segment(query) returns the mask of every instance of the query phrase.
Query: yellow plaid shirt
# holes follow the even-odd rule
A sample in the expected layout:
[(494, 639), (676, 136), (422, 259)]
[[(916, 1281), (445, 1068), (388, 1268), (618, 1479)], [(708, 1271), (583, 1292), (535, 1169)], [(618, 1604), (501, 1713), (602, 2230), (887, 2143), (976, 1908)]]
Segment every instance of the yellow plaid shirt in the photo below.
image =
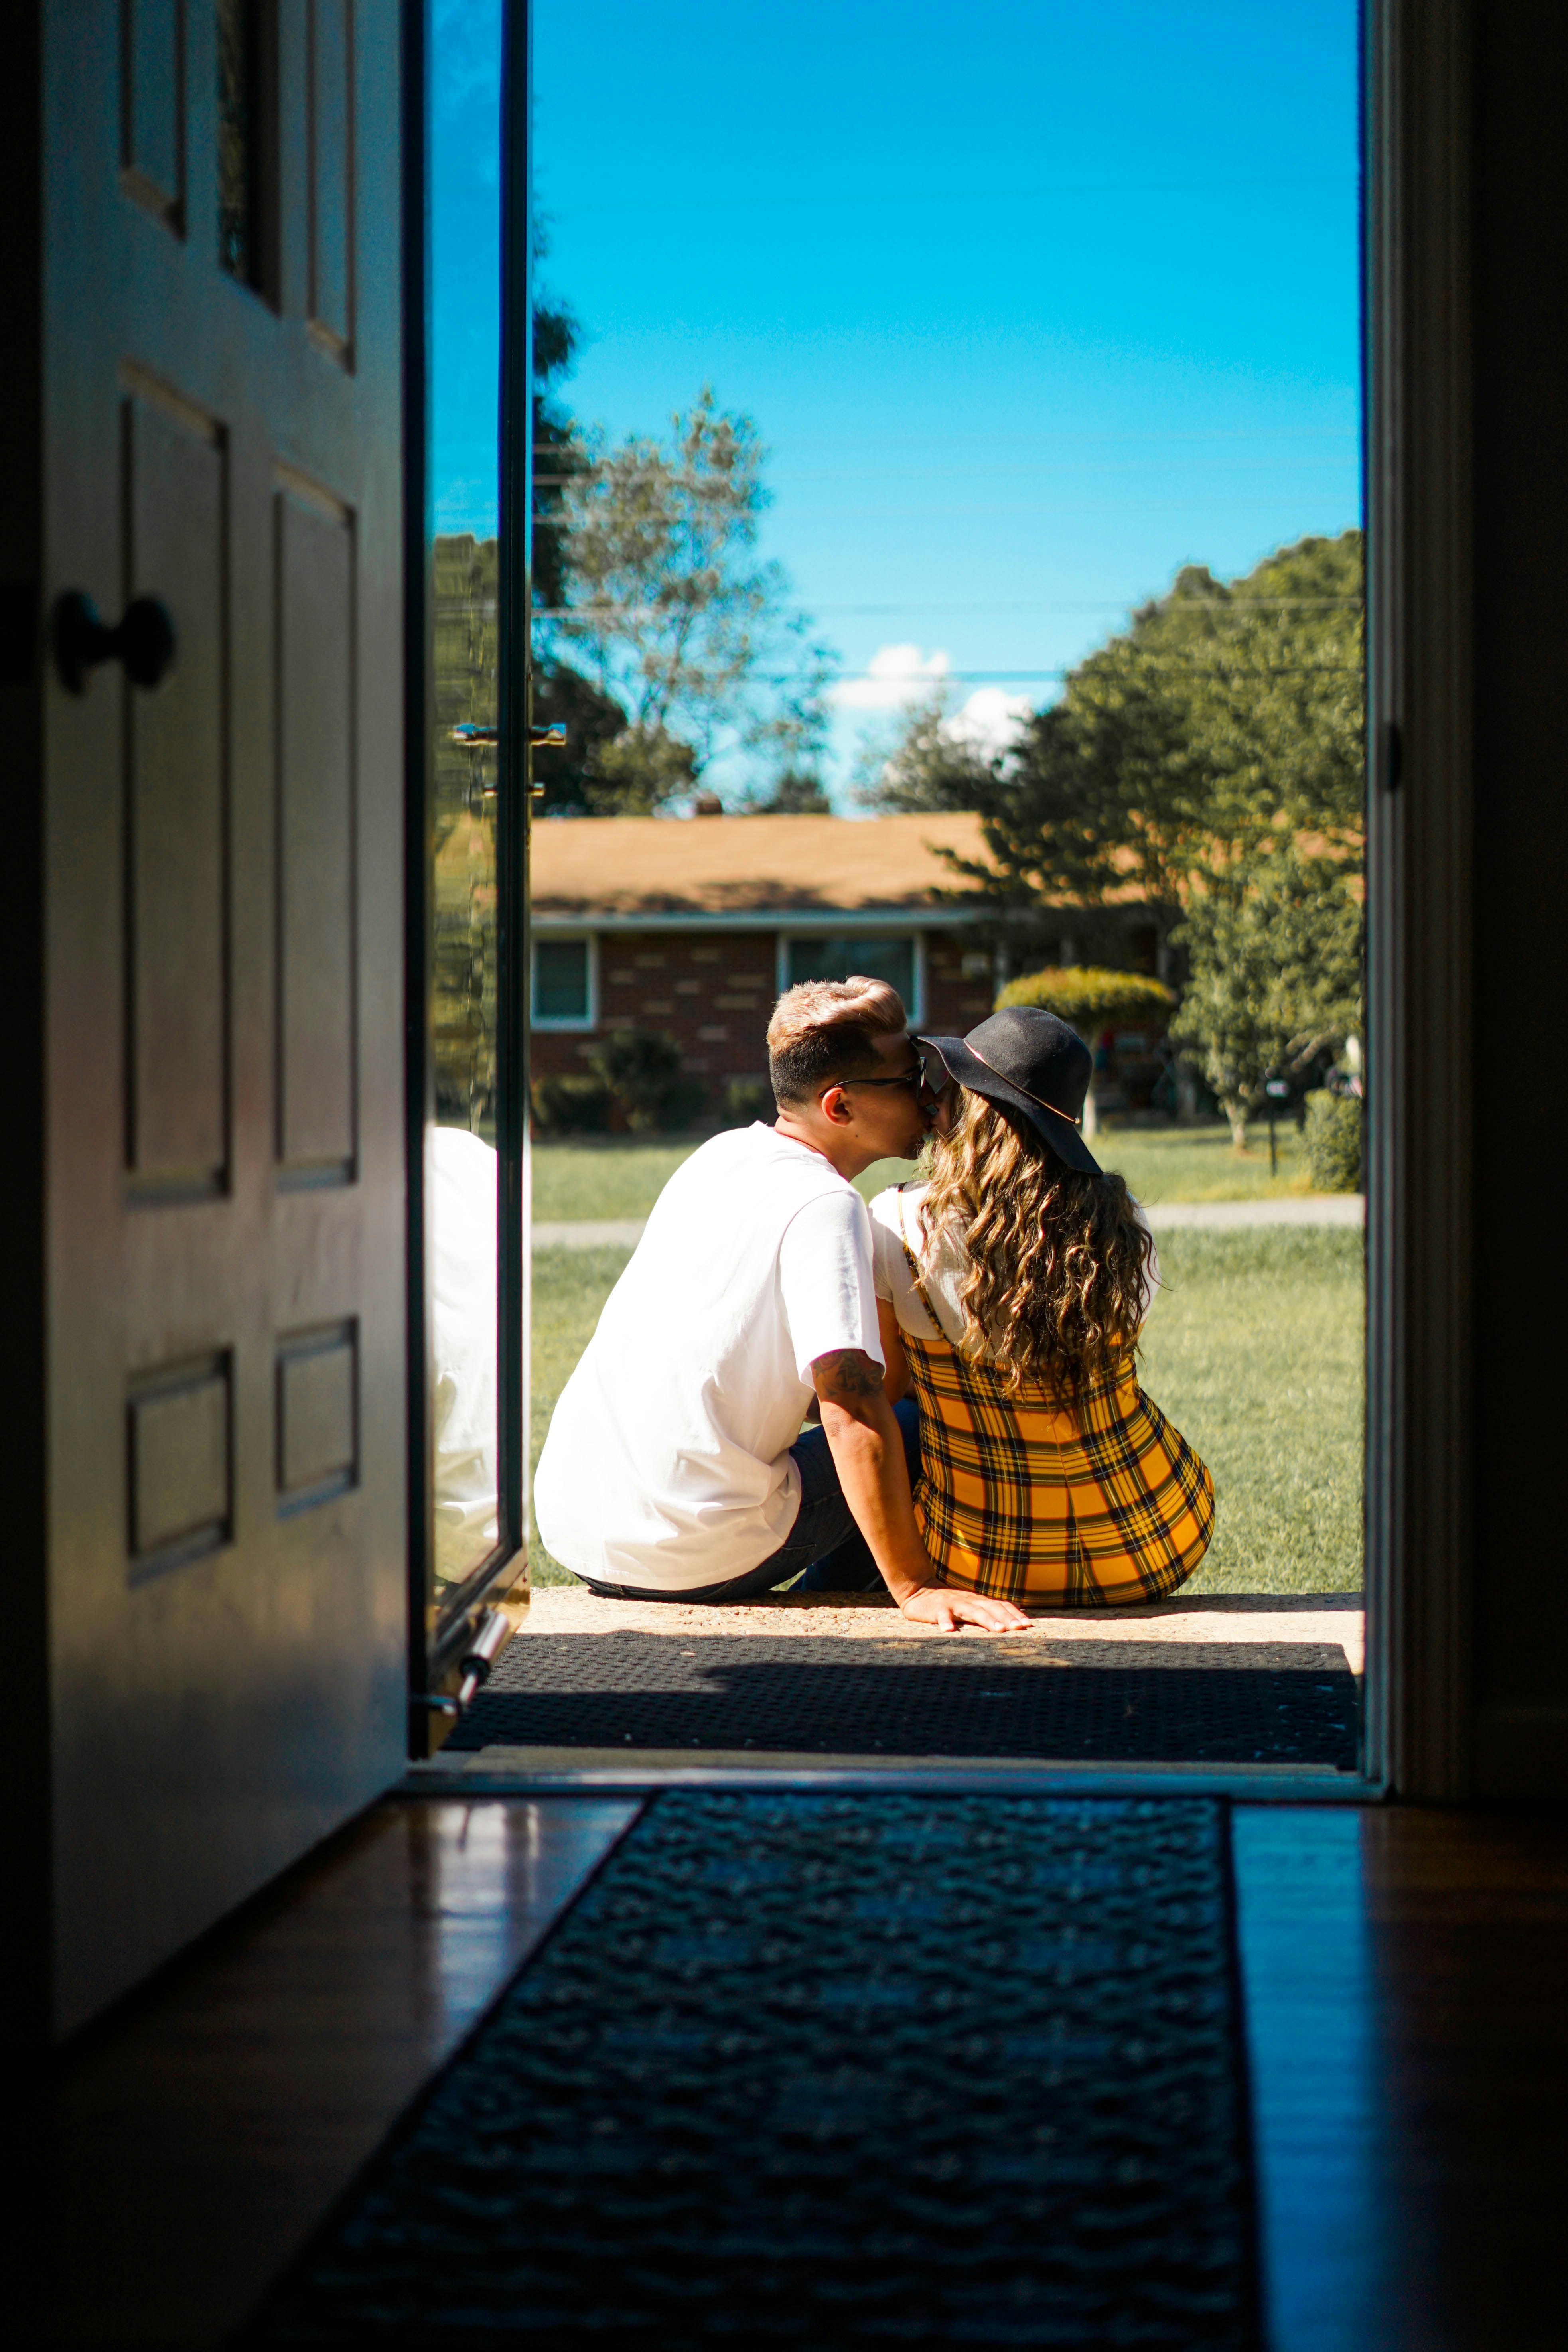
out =
[[(1208, 1548), (1215, 1518), (1214, 1482), (1204, 1463), (1139, 1386), (1131, 1349), (1076, 1400), (1042, 1386), (1010, 1398), (997, 1370), (965, 1360), (945, 1336), (931, 1339), (902, 1333), (921, 1412), (921, 1469), (914, 1497), (917, 1521), (945, 1582), (998, 1598), (1079, 1607), (1152, 1601), (1171, 1592), (1193, 1572)], [(905, 1232), (904, 1246), (918, 1293), (935, 1332), (942, 1330)]]

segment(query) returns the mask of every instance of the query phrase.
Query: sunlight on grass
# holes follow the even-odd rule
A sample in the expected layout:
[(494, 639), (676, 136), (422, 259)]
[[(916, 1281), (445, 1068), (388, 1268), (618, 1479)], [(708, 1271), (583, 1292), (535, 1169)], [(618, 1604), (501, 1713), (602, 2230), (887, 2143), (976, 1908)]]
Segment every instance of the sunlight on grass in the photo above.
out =
[(668, 1178), (699, 1146), (698, 1139), (616, 1137), (534, 1143), (531, 1149), (533, 1216), (540, 1222), (601, 1221), (647, 1216)]
[(1279, 1227), (1229, 1233), (1178, 1231), (1160, 1236), (1162, 1289), (1146, 1328), (1142, 1376), (1145, 1389), (1209, 1464), (1216, 1488), (1216, 1532), (1209, 1553), (1187, 1591), (1354, 1591), (1362, 1582), (1363, 1295), (1362, 1235), (1343, 1229)]
[[(1217, 1535), (1189, 1591), (1343, 1591), (1360, 1587), (1362, 1557), (1363, 1296), (1361, 1234), (1352, 1232), (1295, 1227), (1226, 1233), (1178, 1231), (1161, 1237), (1162, 1289), (1147, 1327), (1142, 1378), (1147, 1391), (1210, 1465), (1218, 1497)], [(625, 1250), (541, 1250), (534, 1256), (532, 1457), (536, 1462), (555, 1400), (591, 1334), (605, 1299), (627, 1258)], [(535, 1540), (531, 1573), (540, 1585), (570, 1580)]]
[[(535, 1250), (532, 1261), (532, 1308), (531, 1471), (537, 1465), (554, 1404), (595, 1327), (601, 1308), (631, 1253), (617, 1249), (579, 1250)], [(530, 1542), (530, 1580), (536, 1585), (567, 1584), (576, 1580), (552, 1560), (536, 1534)]]
[(1135, 1197), (1147, 1203), (1247, 1200), (1310, 1192), (1312, 1189), (1295, 1125), (1282, 1121), (1277, 1125), (1278, 1174), (1271, 1179), (1267, 1125), (1249, 1128), (1247, 1152), (1238, 1154), (1231, 1145), (1228, 1129), (1219, 1126), (1199, 1129), (1102, 1129), (1090, 1148), (1103, 1168), (1122, 1174)]

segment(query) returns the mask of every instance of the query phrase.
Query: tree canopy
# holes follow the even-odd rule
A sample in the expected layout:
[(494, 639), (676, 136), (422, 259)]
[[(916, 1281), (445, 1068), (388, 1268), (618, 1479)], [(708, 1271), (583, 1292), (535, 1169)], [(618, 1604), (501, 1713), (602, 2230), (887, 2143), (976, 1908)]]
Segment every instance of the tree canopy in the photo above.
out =
[(1249, 1118), (1260, 1108), (1270, 1075), (1298, 1082), (1324, 1049), (1360, 1031), (1362, 1020), (1362, 913), (1343, 862), (1332, 856), (1303, 855), (1293, 838), (1209, 876), (1202, 890), (1194, 895), (1176, 937), (1189, 950), (1189, 977), (1170, 1034), (1191, 1047), (1240, 1145)]
[(948, 687), (943, 683), (908, 711), (891, 746), (871, 740), (864, 748), (857, 772), (855, 796), (861, 805), (879, 813), (971, 811), (986, 804), (987, 797), (1004, 785), (1005, 764), (953, 732)]
[(622, 808), (654, 808), (688, 791), (718, 751), (741, 748), (774, 777), (814, 775), (826, 740), (828, 651), (810, 642), (807, 624), (789, 609), (782, 568), (755, 555), (760, 519), (768, 502), (763, 444), (750, 417), (721, 412), (706, 386), (689, 410), (673, 416), (667, 438), (633, 435), (615, 446), (598, 430), (578, 436), (574, 467), (561, 478), (562, 602), (554, 610), (553, 633), (562, 645), (583, 652), (599, 694), (626, 711), (626, 728), (599, 753), (599, 773)]
[(976, 796), (988, 858), (958, 866), (1000, 909), (1065, 900), (1092, 908), (1131, 889), (1150, 907), (1164, 934), (1175, 925), (1193, 877), (1265, 855), (1270, 841), (1305, 831), (1352, 866), (1361, 855), (1363, 783), (1362, 548), (1360, 532), (1307, 540), (1279, 551), (1228, 583), (1201, 566), (1184, 568), (1165, 596), (1138, 610), (1129, 628), (1076, 667), (1059, 700), (1027, 722), (1006, 775), (992, 775)]

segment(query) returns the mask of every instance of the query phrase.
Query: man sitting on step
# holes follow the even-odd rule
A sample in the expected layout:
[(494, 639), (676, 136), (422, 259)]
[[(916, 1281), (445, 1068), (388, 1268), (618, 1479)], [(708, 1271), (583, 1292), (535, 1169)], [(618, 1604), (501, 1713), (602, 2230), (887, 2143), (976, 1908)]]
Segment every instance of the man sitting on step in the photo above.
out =
[[(778, 1002), (767, 1034), (778, 1121), (713, 1137), (672, 1175), (557, 1404), (535, 1480), (535, 1522), (552, 1554), (602, 1595), (707, 1602), (747, 1601), (801, 1577), (829, 1591), (884, 1583), (906, 1615), (952, 1631), (964, 1622), (997, 1631), (1029, 1622), (1013, 1603), (942, 1588), (916, 1528), (910, 1483), (918, 1427), (912, 1404), (893, 1407), (885, 1393), (868, 1210), (850, 1180), (881, 1158), (914, 1159), (924, 1137), (921, 1064), (899, 995), (887, 982), (859, 977), (792, 987)], [(801, 1433), (808, 1409), (819, 1412), (821, 1426)]]

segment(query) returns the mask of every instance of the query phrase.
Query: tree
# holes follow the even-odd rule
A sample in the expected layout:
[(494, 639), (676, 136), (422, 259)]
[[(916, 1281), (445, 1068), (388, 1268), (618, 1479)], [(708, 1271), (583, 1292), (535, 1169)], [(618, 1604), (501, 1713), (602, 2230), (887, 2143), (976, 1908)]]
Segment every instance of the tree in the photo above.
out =
[[(547, 298), (536, 302), (532, 314), (532, 404), (533, 466), (531, 537), (532, 603), (547, 642), (548, 624), (565, 601), (566, 557), (563, 517), (565, 491), (586, 464), (574, 419), (560, 400), (559, 386), (572, 370), (582, 331), (568, 306)], [(605, 768), (605, 751), (626, 729), (627, 714), (622, 705), (566, 662), (546, 656), (534, 663), (532, 717), (537, 725), (563, 724), (566, 744), (537, 761), (537, 779), (545, 788), (543, 808), (548, 814), (606, 814), (626, 805), (626, 781)], [(535, 261), (542, 261), (548, 249), (544, 231), (535, 221)], [(489, 544), (493, 597), (494, 542)]]
[(1361, 1032), (1362, 914), (1346, 862), (1331, 856), (1305, 856), (1291, 839), (1279, 842), (1207, 877), (1203, 890), (1194, 894), (1176, 938), (1188, 950), (1190, 976), (1170, 1034), (1192, 1046), (1231, 1127), (1235, 1145), (1245, 1147), (1247, 1121), (1260, 1107), (1268, 1076), (1300, 1076), (1323, 1048)]
[(754, 559), (760, 518), (767, 503), (762, 444), (750, 418), (720, 412), (707, 386), (690, 410), (673, 418), (668, 442), (635, 435), (613, 448), (600, 433), (579, 437), (580, 463), (562, 479), (563, 589), (554, 625), (559, 639), (587, 653), (599, 691), (626, 710), (626, 729), (601, 758), (629, 805), (656, 807), (687, 791), (718, 750), (742, 747), (783, 771), (803, 769), (826, 735), (826, 648), (807, 644), (805, 622), (785, 610), (786, 581), (779, 565)]
[(747, 803), (748, 813), (763, 814), (827, 814), (832, 813), (832, 803), (819, 776), (787, 771), (777, 778), (765, 797), (759, 797)]
[[(584, 463), (574, 419), (561, 405), (556, 387), (571, 372), (582, 331), (574, 316), (566, 305), (542, 300), (532, 310), (532, 382), (531, 415), (533, 447), (531, 541), (532, 598), (535, 607), (545, 614), (560, 606), (564, 599), (564, 556), (562, 519), (565, 489)], [(542, 259), (544, 249), (542, 233), (535, 229), (535, 256)]]
[(868, 742), (858, 764), (854, 798), (877, 813), (970, 811), (981, 807), (1003, 782), (1003, 763), (953, 732), (948, 689), (943, 684), (910, 709), (892, 747)]
[(1268, 841), (1289, 831), (1314, 835), (1352, 864), (1361, 856), (1363, 786), (1361, 534), (1352, 530), (1333, 540), (1306, 539), (1227, 584), (1199, 566), (1182, 571), (1165, 597), (1141, 609), (1127, 630), (1076, 667), (1059, 700), (1027, 723), (1010, 773), (989, 780), (977, 800), (988, 859), (950, 862), (1001, 911), (1028, 911), (1064, 901), (1093, 908), (1131, 892), (1150, 908), (1162, 936), (1171, 936), (1194, 877), (1254, 857)]

